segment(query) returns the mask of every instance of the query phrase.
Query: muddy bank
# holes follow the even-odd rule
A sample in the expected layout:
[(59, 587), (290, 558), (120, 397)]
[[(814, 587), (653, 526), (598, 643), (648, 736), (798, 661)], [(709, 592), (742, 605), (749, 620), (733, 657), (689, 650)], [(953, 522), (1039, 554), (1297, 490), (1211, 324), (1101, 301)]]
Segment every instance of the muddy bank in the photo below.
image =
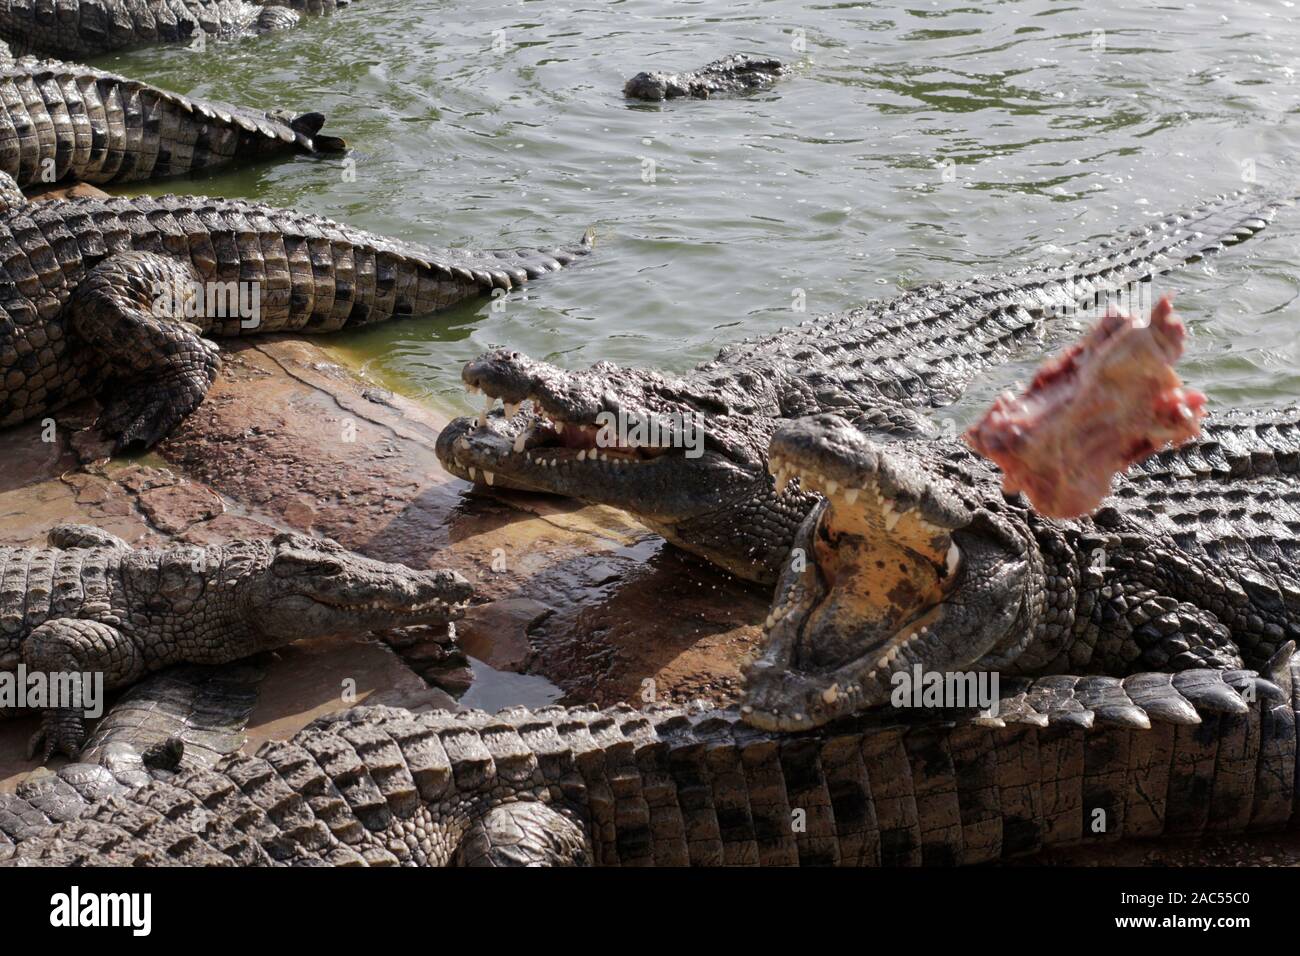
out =
[[(538, 496), (477, 492), (443, 472), (432, 449), (442, 420), (425, 408), (360, 380), (308, 339), (268, 338), (226, 344), (223, 369), (205, 404), (150, 455), (104, 461), (106, 450), (87, 428), (96, 413), (93, 404), (63, 413), (52, 430), (35, 421), (7, 432), (0, 481), (0, 544), (41, 545), (50, 526), (67, 520), (97, 524), (138, 546), (175, 541), (202, 544), (295, 529), (330, 536), (362, 554), (415, 567), (453, 567), (476, 583), (478, 604), (458, 626), (459, 646), (440, 634), (406, 631), (379, 640), (299, 642), (270, 655), (249, 731), (249, 748), (267, 738), (287, 736), (318, 715), (365, 700), (415, 707), (455, 706), (447, 691), (462, 692), (470, 706), (497, 707), (510, 703), (608, 703), (624, 699), (730, 699), (738, 685), (738, 666), (754, 646), (768, 596), (672, 550), (621, 512)], [(0, 788), (10, 788), (31, 766), (22, 756), (34, 719), (0, 725)]]

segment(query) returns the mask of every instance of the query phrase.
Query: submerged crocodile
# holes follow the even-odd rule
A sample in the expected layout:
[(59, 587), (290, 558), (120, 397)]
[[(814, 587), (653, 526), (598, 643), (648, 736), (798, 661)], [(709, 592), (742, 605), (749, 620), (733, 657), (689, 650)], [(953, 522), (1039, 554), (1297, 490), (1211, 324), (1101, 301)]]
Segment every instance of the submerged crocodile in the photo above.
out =
[[(679, 376), (601, 362), (587, 370), (569, 371), (503, 348), (468, 363), (461, 376), (469, 389), (488, 396), (484, 416), (458, 419), (441, 432), (436, 450), (445, 469), (460, 477), (514, 488), (555, 493), (626, 509), (674, 544), (748, 579), (773, 583), (784, 565), (792, 537), (817, 498), (795, 487), (778, 496), (766, 465), (769, 440), (780, 421), (828, 411), (854, 416), (869, 413), (877, 429), (912, 435), (936, 430), (919, 412), (953, 402), (974, 375), (1052, 337), (1057, 317), (1247, 238), (1262, 229), (1285, 201), (1242, 192), (1169, 217), (1092, 250), (1087, 257), (1069, 264), (918, 288), (889, 301), (815, 319), (760, 340), (724, 348), (715, 359)], [(670, 440), (648, 445), (631, 434), (637, 426), (656, 421), (694, 424), (702, 455)], [(601, 434), (609, 421), (630, 425), (629, 436)], [(491, 410), (496, 399), (505, 401), (505, 413)]]
[(206, 338), (280, 332), (322, 333), (403, 316), (427, 313), (497, 289), (508, 290), (566, 265), (590, 251), (590, 237), (566, 249), (479, 251), (431, 248), (354, 229), (321, 217), (239, 200), (177, 196), (94, 199), (28, 204), (10, 177), (0, 174), (0, 351), (0, 428), (53, 412), (79, 399), (109, 392), (99, 426), (118, 448), (153, 445), (202, 401), (220, 366), (217, 347)]
[(319, 134), (326, 118), (316, 111), (296, 115), (283, 111), (262, 111), (196, 100), (111, 73), (80, 65), (26, 58), (0, 70), (0, 169), (24, 187), (70, 178), (96, 184), (154, 179), (219, 168), (234, 162), (297, 149), (311, 153), (344, 149), (343, 140)]
[(347, 6), (352, 0), (266, 0), (266, 4), (241, 0), (0, 0), (0, 37), (18, 54), (36, 54), (63, 58), (92, 56), (112, 51), (154, 43), (193, 42), (199, 38), (228, 39), (292, 27), (299, 22), (299, 12), (330, 13), (338, 7)]
[(741, 54), (734, 54), (712, 62), (697, 70), (683, 73), (669, 73), (661, 71), (640, 72), (625, 82), (624, 93), (625, 97), (652, 101), (688, 97), (701, 99), (721, 95), (747, 93), (771, 87), (788, 70), (782, 62), (773, 58), (759, 58)]
[(288, 740), (265, 743), (255, 756), (237, 755), (128, 788), (103, 767), (79, 764), (28, 777), (16, 795), (0, 795), (0, 859), (11, 865), (750, 865), (951, 865), (995, 861), (1055, 846), (1167, 835), (1193, 836), (1286, 828), (1295, 820), (1297, 672), (1287, 646), (1265, 673), (1204, 671), (1033, 683), (1007, 680), (996, 717), (893, 710), (860, 714), (811, 733), (776, 734), (747, 726), (731, 711), (547, 708), (449, 714), (362, 707), (316, 721)]
[[(466, 580), (452, 571), (419, 571), (354, 555), (330, 541), (297, 534), (204, 547), (184, 546), (137, 550), (99, 528), (65, 524), (50, 531), (48, 549), (0, 548), (0, 670), (15, 672), (22, 664), (28, 674), (98, 674), (106, 691), (131, 684), (149, 672), (178, 663), (215, 664), (235, 660), (306, 637), (364, 634), (377, 629), (448, 621), (461, 613), (472, 592)], [(81, 713), (73, 707), (46, 708), (42, 727), (32, 739), (31, 748), (47, 759), (58, 750), (75, 758), (84, 740)]]

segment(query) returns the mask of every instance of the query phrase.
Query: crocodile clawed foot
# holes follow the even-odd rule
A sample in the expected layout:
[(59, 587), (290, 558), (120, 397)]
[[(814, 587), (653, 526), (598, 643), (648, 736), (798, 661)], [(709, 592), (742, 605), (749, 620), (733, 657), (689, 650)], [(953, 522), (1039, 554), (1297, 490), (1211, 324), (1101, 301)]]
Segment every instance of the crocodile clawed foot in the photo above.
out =
[(108, 401), (96, 424), (103, 435), (114, 442), (114, 454), (131, 449), (148, 449), (158, 443), (195, 408), (202, 402), (215, 372), (215, 361), (212, 374), (207, 369), (189, 370), (173, 373), (158, 381), (142, 388), (128, 386)]
[(31, 737), (28, 744), (27, 759), (32, 760), (39, 752), (41, 764), (47, 763), (54, 754), (61, 753), (74, 761), (78, 759), (85, 740), (85, 732), (81, 717), (76, 711), (64, 710), (46, 710), (43, 715), (41, 727)]

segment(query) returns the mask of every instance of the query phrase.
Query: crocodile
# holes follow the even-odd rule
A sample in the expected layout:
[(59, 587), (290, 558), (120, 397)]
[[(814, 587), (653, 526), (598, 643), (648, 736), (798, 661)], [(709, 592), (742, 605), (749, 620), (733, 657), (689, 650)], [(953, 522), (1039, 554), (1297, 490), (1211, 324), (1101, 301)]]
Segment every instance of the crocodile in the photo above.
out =
[(778, 59), (754, 57), (743, 54), (733, 54), (712, 62), (697, 70), (681, 73), (671, 73), (660, 71), (643, 71), (627, 80), (624, 87), (625, 97), (649, 101), (657, 101), (685, 97), (704, 99), (719, 95), (742, 94), (769, 88), (788, 71), (786, 66)]
[[(463, 613), (472, 591), (468, 582), (454, 571), (420, 571), (352, 554), (330, 540), (293, 533), (202, 547), (181, 545), (135, 550), (119, 538), (92, 526), (69, 524), (52, 528), (45, 548), (0, 548), (0, 670), (26, 675), (101, 674), (105, 691), (128, 686), (150, 672), (178, 663), (217, 664), (232, 661), (306, 637), (359, 635), (393, 627), (443, 623)], [(75, 759), (85, 738), (81, 713), (75, 707), (44, 707), (42, 724), (31, 740), (31, 755), (40, 752), (46, 761), (58, 750)]]
[(201, 39), (226, 39), (290, 28), (299, 23), (300, 13), (328, 13), (350, 4), (351, 0), (271, 0), (264, 3), (240, 0), (0, 0), (0, 36), (17, 55), (32, 54), (62, 58), (93, 56), (127, 48), (158, 43), (193, 43)]
[(152, 446), (201, 403), (219, 368), (219, 349), (205, 336), (230, 337), (276, 332), (319, 333), (433, 311), (485, 293), (508, 290), (568, 264), (591, 251), (591, 235), (566, 248), (481, 251), (430, 248), (361, 231), (326, 219), (247, 201), (194, 196), (79, 198), (53, 203), (27, 203), (12, 178), (0, 172), (0, 361), (0, 428), (54, 412), (74, 401), (107, 393), (98, 425), (117, 450)]
[(773, 733), (746, 724), (735, 710), (512, 708), (497, 713), (415, 713), (395, 708), (359, 707), (317, 720), (287, 740), (266, 742), (254, 756), (235, 754), (209, 767), (157, 772), (143, 786), (124, 785), (102, 766), (78, 764), (32, 774), (14, 794), (0, 795), (0, 861), (10, 866), (313, 865), (513, 866), (520, 865), (682, 866), (946, 865), (988, 863), (1067, 844), (1285, 829), (1296, 821), (1296, 712), (1300, 678), (1288, 645), (1262, 674), (1241, 670), (1003, 683), (997, 714), (876, 708), (803, 733)]
[(247, 741), (245, 731), (259, 698), (259, 686), (267, 672), (266, 663), (256, 657), (222, 665), (177, 665), (149, 674), (124, 692), (97, 723), (81, 749), (78, 762), (107, 766), (119, 782), (135, 785), (148, 782), (150, 770), (174, 770), (184, 767), (212, 766), (219, 758), (239, 751)]
[[(456, 419), (440, 435), (436, 450), (446, 471), (472, 482), (558, 494), (625, 509), (670, 542), (746, 579), (773, 584), (783, 568), (793, 535), (817, 499), (796, 487), (778, 496), (766, 465), (769, 440), (780, 421), (823, 412), (873, 416), (876, 429), (902, 435), (932, 432), (936, 427), (924, 413), (953, 402), (976, 374), (1052, 340), (1082, 309), (1256, 234), (1288, 202), (1246, 190), (1161, 219), (1125, 236), (1102, 242), (1071, 263), (913, 288), (890, 300), (816, 318), (761, 339), (723, 348), (716, 358), (680, 376), (600, 362), (586, 370), (566, 370), (503, 347), (467, 363), (461, 375), (469, 391), (487, 394), (483, 415)], [(640, 442), (630, 433), (602, 436), (602, 422), (693, 424), (697, 449), (678, 441)]]
[(219, 168), (235, 162), (295, 150), (311, 153), (340, 151), (346, 147), (341, 139), (319, 133), (326, 120), (322, 113), (256, 110), (193, 99), (103, 70), (57, 61), (23, 58), (12, 66), (0, 68), (0, 169), (24, 187), (73, 179), (98, 185), (168, 177)]
[(1261, 668), (1284, 646), (1300, 638), (1300, 407), (1225, 412), (1205, 420), (1201, 438), (1157, 453), (1125, 471), (1096, 511), (1081, 518), (1051, 519), (1037, 513), (1023, 496), (1005, 494), (999, 469), (955, 438), (883, 437), (870, 423), (826, 413), (783, 424), (771, 440), (770, 461), (778, 486), (795, 485), (822, 496), (799, 530), (768, 616), (762, 653), (747, 666), (743, 713), (759, 727), (794, 730), (822, 725), (854, 711), (890, 703), (897, 688), (918, 673), (1012, 675), (1096, 674), (1123, 677), (1136, 671)]

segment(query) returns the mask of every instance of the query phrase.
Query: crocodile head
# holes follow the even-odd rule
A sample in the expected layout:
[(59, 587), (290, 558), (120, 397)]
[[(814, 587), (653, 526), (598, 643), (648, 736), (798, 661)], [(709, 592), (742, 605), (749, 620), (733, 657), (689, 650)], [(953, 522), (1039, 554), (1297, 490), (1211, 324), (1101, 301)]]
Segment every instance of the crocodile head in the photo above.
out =
[(1035, 630), (1046, 582), (1024, 509), (1003, 499), (995, 472), (957, 444), (943, 441), (878, 444), (838, 416), (820, 415), (786, 424), (773, 437), (769, 462), (779, 482), (794, 481), (825, 496), (797, 531), (791, 558), (779, 582), (761, 655), (747, 667), (744, 715), (749, 722), (769, 730), (805, 730), (859, 710), (889, 703), (895, 673), (910, 673), (915, 663), (936, 672), (999, 670), (1014, 662)]
[(462, 615), (473, 590), (469, 582), (453, 570), (415, 570), (399, 564), (375, 561), (350, 552), (331, 541), (298, 534), (282, 534), (225, 562), (222, 571), (230, 570), (240, 615), (272, 645), (304, 636), (358, 635), (376, 630), (425, 624), (443, 624)]
[(455, 420), (439, 436), (436, 450), (444, 467), (458, 477), (495, 486), (558, 494), (627, 510), (672, 542), (748, 579), (773, 582), (794, 531), (815, 499), (796, 489), (778, 497), (766, 465), (768, 443), (776, 422), (761, 409), (770, 381), (732, 380), (723, 375), (695, 374), (680, 378), (604, 362), (585, 370), (568, 371), (508, 350), (496, 350), (468, 363), (461, 375), (470, 393), (486, 395), (483, 415)]
[(688, 96), (692, 95), (689, 86), (676, 74), (659, 71), (642, 71), (626, 81), (624, 91), (625, 97), (651, 101), (659, 101), (671, 98)]

